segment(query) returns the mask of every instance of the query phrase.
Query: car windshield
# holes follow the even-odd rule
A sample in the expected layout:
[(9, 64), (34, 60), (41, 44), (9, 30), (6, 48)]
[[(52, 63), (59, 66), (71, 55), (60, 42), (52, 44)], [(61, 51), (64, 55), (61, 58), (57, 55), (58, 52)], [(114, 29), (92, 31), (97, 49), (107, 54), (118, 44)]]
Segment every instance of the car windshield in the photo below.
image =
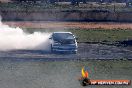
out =
[(64, 44), (70, 44), (75, 43), (75, 40), (73, 35), (69, 33), (54, 33), (53, 36), (53, 40)]

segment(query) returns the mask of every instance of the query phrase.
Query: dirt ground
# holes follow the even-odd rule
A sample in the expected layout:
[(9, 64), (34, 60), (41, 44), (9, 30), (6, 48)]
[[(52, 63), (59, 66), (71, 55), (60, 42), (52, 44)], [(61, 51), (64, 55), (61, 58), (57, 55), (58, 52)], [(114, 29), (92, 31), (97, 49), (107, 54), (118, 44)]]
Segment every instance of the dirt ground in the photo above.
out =
[(3, 23), (8, 25), (10, 26), (24, 28), (82, 28), (93, 29), (97, 28), (110, 29), (132, 29), (132, 23), (123, 23), (109, 22), (53, 22), (47, 21), (45, 22), (46, 21), (42, 22), (44, 21), (39, 22), (41, 21), (37, 22), (38, 21), (34, 22), (25, 21), (27, 22), (23, 21), (25, 22), (13, 22), (9, 21), (11, 22), (3, 22)]
[(90, 44), (82, 43), (78, 43), (78, 50), (77, 54), (64, 53), (58, 52), (60, 53), (52, 53), (51, 51), (43, 50), (20, 50), (4, 51), (0, 51), (0, 59), (4, 59), (5, 60), (9, 58), (12, 60), (16, 59), (27, 60), (34, 60), (38, 59), (36, 60), (51, 61), (61, 61), (78, 60), (91, 60), (89, 59), (98, 60), (107, 60), (114, 59), (112, 60), (117, 59), (125, 59), (132, 60), (132, 49), (131, 49), (127, 47), (121, 47), (111, 46), (99, 44)]

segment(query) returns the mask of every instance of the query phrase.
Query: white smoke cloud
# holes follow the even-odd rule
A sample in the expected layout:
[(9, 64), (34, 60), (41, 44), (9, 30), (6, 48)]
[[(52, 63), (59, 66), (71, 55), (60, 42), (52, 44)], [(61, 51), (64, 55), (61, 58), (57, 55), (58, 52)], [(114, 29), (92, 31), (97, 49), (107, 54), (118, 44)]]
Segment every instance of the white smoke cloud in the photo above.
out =
[[(2, 24), (1, 20), (0, 22), (0, 50), (10, 50), (21, 49), (40, 50), (45, 50), (49, 49), (49, 44), (48, 39), (50, 35), (50, 33), (47, 33), (35, 32), (32, 34), (28, 34), (24, 32), (21, 28), (12, 28), (7, 25)], [(1, 19), (1, 16), (0, 18)]]

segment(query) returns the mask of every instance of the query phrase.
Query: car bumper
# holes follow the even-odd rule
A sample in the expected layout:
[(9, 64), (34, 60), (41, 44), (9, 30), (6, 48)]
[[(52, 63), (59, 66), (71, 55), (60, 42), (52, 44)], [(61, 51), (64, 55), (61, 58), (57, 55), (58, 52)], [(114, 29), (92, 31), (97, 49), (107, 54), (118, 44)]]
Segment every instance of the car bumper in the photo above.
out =
[(52, 51), (55, 52), (64, 52), (73, 53), (77, 53), (77, 48), (66, 48), (62, 47), (64, 48), (60, 47), (52, 47)]

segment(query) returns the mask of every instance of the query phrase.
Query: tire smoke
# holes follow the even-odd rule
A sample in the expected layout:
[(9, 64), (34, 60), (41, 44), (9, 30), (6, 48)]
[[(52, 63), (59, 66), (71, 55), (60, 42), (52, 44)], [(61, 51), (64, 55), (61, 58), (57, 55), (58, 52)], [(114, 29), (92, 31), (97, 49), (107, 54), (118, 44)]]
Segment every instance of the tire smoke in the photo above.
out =
[(32, 34), (25, 33), (21, 28), (14, 28), (7, 26), (9, 25), (4, 25), (0, 20), (0, 51), (15, 50), (22, 50), (20, 49), (25, 50), (48, 50), (49, 48), (49, 43), (48, 38), (49, 40), (50, 33), (47, 33), (35, 32)]

